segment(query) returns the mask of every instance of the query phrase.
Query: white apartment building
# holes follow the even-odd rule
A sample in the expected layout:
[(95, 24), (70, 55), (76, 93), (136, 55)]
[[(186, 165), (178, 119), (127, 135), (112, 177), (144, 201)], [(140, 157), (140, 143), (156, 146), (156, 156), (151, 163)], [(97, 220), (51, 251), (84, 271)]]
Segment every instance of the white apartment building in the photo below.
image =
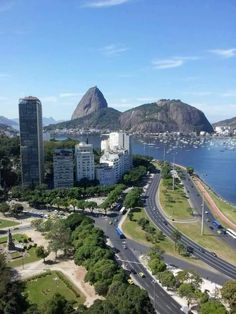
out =
[(118, 150), (122, 149), (127, 150), (130, 155), (131, 153), (131, 149), (130, 136), (127, 134), (123, 132), (113, 132), (109, 134), (109, 138), (108, 139), (101, 142), (101, 149), (106, 151), (109, 150), (115, 151)]
[(100, 185), (111, 185), (116, 183), (115, 173), (114, 168), (105, 163), (106, 164), (100, 164), (95, 167), (95, 176), (98, 181), (99, 181)]
[(62, 188), (73, 187), (74, 181), (74, 169), (73, 154), (73, 150), (71, 149), (57, 149), (54, 151), (53, 158), (53, 170), (54, 188)]
[(79, 181), (84, 178), (86, 178), (89, 180), (94, 180), (95, 175), (94, 160), (93, 146), (92, 144), (88, 144), (81, 142), (81, 143), (75, 146), (75, 150), (76, 170), (76, 180)]

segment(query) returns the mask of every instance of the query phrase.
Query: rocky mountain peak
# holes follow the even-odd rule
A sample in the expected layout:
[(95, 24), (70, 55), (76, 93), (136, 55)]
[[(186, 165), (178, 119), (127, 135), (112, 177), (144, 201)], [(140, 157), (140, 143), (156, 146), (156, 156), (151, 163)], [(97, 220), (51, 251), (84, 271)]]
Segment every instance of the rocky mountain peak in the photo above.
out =
[(72, 120), (86, 116), (93, 112), (100, 110), (104, 108), (107, 108), (108, 106), (107, 102), (102, 93), (97, 86), (94, 86), (89, 89), (82, 98), (74, 111), (72, 115)]

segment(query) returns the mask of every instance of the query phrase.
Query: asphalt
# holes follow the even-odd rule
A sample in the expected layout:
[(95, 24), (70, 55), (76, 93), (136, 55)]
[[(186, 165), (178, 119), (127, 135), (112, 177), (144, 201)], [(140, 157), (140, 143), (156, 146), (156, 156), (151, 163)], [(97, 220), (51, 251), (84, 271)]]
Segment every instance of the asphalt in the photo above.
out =
[(203, 203), (203, 199), (194, 183), (193, 183), (191, 178), (187, 172), (183, 170), (184, 174), (184, 176), (181, 180), (185, 187), (188, 195), (193, 207), (196, 211), (198, 216), (201, 217), (202, 213), (202, 207), (204, 203), (204, 231), (213, 233), (212, 232), (218, 237), (219, 237), (230, 246), (235, 250), (236, 248), (236, 243), (235, 239), (231, 237), (227, 234), (222, 234), (220, 235), (216, 232), (220, 229), (218, 229), (211, 223), (216, 219), (213, 215), (210, 209), (205, 201)]
[[(145, 211), (149, 217), (158, 228), (162, 230), (165, 235), (173, 239), (173, 233), (176, 229), (173, 225), (169, 223), (163, 215), (158, 204), (156, 204), (156, 192), (158, 188), (160, 181), (160, 174), (154, 174), (154, 176), (150, 183), (148, 188), (146, 192)], [(180, 241), (187, 247), (188, 246), (193, 249), (193, 255), (200, 259), (206, 263), (210, 266), (222, 273), (231, 278), (236, 279), (236, 267), (233, 265), (223, 260), (216, 256), (213, 256), (212, 252), (209, 251), (194, 242), (184, 235), (182, 234)]]

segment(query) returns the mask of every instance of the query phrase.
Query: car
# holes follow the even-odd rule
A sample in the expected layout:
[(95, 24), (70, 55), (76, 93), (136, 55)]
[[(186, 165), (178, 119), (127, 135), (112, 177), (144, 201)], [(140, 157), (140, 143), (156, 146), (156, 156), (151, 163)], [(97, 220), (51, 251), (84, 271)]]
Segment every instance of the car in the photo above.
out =
[(205, 250), (204, 249), (200, 247), (200, 249), (199, 247), (200, 252), (205, 253)]
[(138, 273), (133, 269), (131, 269), (130, 272), (135, 275), (136, 274)]
[(205, 214), (208, 214), (210, 212), (206, 211), (205, 210)]
[(187, 252), (192, 253), (193, 253), (194, 250), (193, 247), (189, 246), (187, 246)]
[(146, 277), (145, 276), (143, 272), (139, 272), (138, 275), (142, 278)]
[(208, 218), (205, 220), (208, 222), (210, 222), (210, 219)]
[(112, 225), (114, 223), (111, 221), (109, 221), (109, 224)]
[(211, 252), (209, 253), (215, 257), (217, 257), (217, 254), (215, 252)]
[(134, 284), (134, 281), (130, 278), (129, 277), (128, 282), (131, 286), (132, 285)]
[(213, 226), (209, 226), (210, 229), (213, 230), (214, 230), (214, 227)]
[(124, 249), (127, 249), (127, 246), (124, 244), (122, 245)]

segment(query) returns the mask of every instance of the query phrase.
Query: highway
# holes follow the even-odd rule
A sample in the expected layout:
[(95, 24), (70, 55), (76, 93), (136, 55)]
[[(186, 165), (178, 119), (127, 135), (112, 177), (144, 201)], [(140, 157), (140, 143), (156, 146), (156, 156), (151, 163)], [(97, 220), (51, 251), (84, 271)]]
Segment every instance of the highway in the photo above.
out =
[[(107, 220), (108, 218), (104, 216), (95, 217), (91, 213), (91, 218), (95, 219), (95, 224), (104, 231), (105, 235), (108, 237), (112, 244), (112, 245), (118, 253), (116, 255), (117, 261), (125, 266), (125, 268), (128, 272), (132, 271), (131, 277), (134, 279), (134, 282), (147, 291), (150, 298), (156, 311), (161, 314), (168, 314), (172, 313), (179, 314), (183, 313), (180, 309), (181, 307), (153, 278), (143, 265), (139, 261), (136, 255), (139, 255), (137, 251), (138, 245), (136, 246), (127, 239), (122, 239), (116, 234), (115, 229), (116, 225), (110, 225)], [(137, 274), (141, 271), (145, 276), (142, 278)]]
[[(145, 209), (146, 212), (149, 217), (158, 228), (162, 230), (165, 235), (173, 239), (173, 231), (176, 230), (173, 225), (168, 222), (162, 214), (162, 212), (159, 207), (159, 206), (156, 202), (156, 194), (160, 181), (160, 174), (154, 174), (154, 176), (150, 183), (146, 192), (146, 196)], [(200, 246), (182, 234), (181, 241), (186, 247), (188, 246), (192, 247), (194, 251), (193, 254), (200, 259), (206, 263), (210, 266), (221, 272), (231, 278), (236, 279), (236, 267), (233, 265), (223, 260), (216, 256), (213, 256), (211, 252)]]
[[(188, 172), (183, 170), (184, 176), (181, 180), (184, 185), (191, 202), (193, 207), (197, 212), (197, 213), (200, 217), (202, 215), (202, 211), (203, 199), (188, 173), (186, 173)], [(204, 203), (204, 227), (205, 227), (212, 232), (213, 232), (219, 236), (217, 232), (218, 229), (213, 225), (212, 226), (212, 221), (216, 220), (211, 212), (210, 208), (207, 205), (205, 201)], [(220, 236), (223, 241), (224, 241), (234, 249), (236, 249), (236, 242), (233, 238), (226, 234), (221, 234)]]

